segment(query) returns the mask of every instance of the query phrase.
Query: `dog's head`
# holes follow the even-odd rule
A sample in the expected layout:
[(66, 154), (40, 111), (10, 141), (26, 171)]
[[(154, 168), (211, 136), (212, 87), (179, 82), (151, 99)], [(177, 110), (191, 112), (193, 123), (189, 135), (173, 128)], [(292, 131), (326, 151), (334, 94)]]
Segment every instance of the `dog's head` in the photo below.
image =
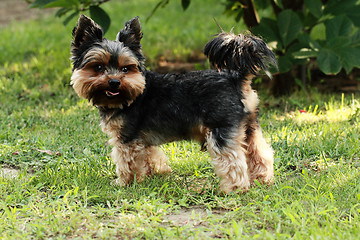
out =
[(123, 108), (123, 106), (129, 106), (143, 91), (145, 87), (145, 79), (143, 75), (145, 70), (144, 63), (145, 58), (142, 53), (140, 42), (142, 35), (140, 22), (137, 16), (126, 23), (124, 28), (117, 34), (115, 42), (103, 38), (103, 32), (100, 26), (88, 17), (81, 15), (76, 26), (73, 30), (73, 40), (71, 45), (71, 49), (73, 65), (73, 73), (71, 77), (71, 84), (78, 95), (91, 101), (94, 105), (109, 108)]

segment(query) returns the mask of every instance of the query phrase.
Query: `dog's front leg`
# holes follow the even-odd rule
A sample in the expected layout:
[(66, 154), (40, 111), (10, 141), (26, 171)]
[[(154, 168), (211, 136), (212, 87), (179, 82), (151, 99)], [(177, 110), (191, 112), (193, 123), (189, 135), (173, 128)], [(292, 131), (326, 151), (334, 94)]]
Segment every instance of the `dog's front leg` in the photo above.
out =
[(126, 153), (130, 152), (125, 150), (126, 148), (122, 146), (115, 146), (112, 151), (111, 156), (111, 157), (113, 161), (116, 166), (116, 173), (118, 177), (118, 178), (113, 181), (112, 184), (115, 185), (121, 186), (125, 186), (132, 182), (134, 178), (134, 174), (132, 170), (131, 169), (131, 162), (135, 160), (128, 154)]
[(139, 182), (143, 180), (143, 178), (152, 174), (153, 170), (147, 158), (148, 154), (146, 147), (142, 144), (137, 142), (137, 143), (128, 144), (116, 143), (112, 151), (111, 155), (112, 159), (116, 166), (116, 171), (118, 178), (112, 183), (115, 185), (125, 186), (131, 183), (135, 179)]

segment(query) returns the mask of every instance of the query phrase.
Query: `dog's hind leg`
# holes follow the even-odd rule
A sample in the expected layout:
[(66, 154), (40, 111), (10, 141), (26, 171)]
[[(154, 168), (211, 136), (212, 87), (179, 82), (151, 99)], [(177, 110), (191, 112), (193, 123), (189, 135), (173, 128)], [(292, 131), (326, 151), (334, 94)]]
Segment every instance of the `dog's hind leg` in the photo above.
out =
[(255, 121), (248, 125), (246, 143), (247, 141), (247, 163), (249, 170), (250, 181), (252, 182), (256, 179), (264, 183), (272, 183), (274, 175), (274, 171), (273, 162), (274, 162), (273, 155), (273, 151), (271, 147), (265, 140), (262, 134), (262, 132), (258, 122)]
[(242, 132), (234, 139), (230, 143), (226, 145), (221, 147), (217, 146), (216, 140), (212, 137), (212, 133), (210, 131), (207, 137), (207, 148), (209, 152), (212, 157), (215, 170), (215, 172), (220, 179), (220, 190), (226, 193), (232, 192), (237, 189), (243, 190), (245, 191), (249, 189), (250, 183), (248, 173), (248, 169), (246, 159), (245, 149), (243, 147), (244, 133)]
[(248, 114), (247, 118), (244, 121), (245, 125), (244, 125), (246, 137), (245, 140), (247, 147), (246, 146), (247, 158), (247, 162), (250, 180), (252, 183), (256, 178), (261, 182), (271, 183), (273, 179), (274, 172), (273, 165), (273, 151), (271, 147), (266, 142), (262, 134), (260, 126), (258, 120), (258, 110), (259, 100), (256, 92), (251, 87), (251, 83), (249, 80), (244, 82), (242, 86), (242, 93), (243, 97), (242, 101)]

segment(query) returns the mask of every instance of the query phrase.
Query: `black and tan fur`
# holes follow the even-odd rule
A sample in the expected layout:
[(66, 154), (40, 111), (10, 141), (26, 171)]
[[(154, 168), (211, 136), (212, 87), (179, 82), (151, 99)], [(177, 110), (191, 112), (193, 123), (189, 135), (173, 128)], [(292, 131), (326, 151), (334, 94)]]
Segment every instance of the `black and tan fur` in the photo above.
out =
[(247, 190), (255, 179), (268, 184), (273, 181), (273, 150), (264, 140), (258, 120), (258, 95), (251, 87), (251, 80), (262, 70), (267, 71), (269, 64), (276, 65), (275, 57), (264, 42), (255, 36), (221, 32), (206, 45), (204, 51), (217, 70), (196, 71), (178, 74), (174, 73), (162, 74), (146, 70), (140, 42), (142, 36), (139, 18), (130, 19), (118, 34), (115, 41), (105, 39), (100, 27), (90, 19), (82, 15), (73, 31), (72, 53), (73, 69), (71, 83), (78, 95), (89, 100), (99, 109), (102, 129), (110, 138), (110, 143), (113, 147), (112, 158), (115, 164), (118, 177), (116, 184), (126, 185), (135, 180), (140, 181), (145, 177), (155, 173), (171, 172), (171, 168), (166, 163), (168, 157), (157, 147), (164, 143), (180, 140), (196, 140), (209, 152), (212, 158), (216, 173), (220, 179), (220, 189), (227, 193), (238, 189)]

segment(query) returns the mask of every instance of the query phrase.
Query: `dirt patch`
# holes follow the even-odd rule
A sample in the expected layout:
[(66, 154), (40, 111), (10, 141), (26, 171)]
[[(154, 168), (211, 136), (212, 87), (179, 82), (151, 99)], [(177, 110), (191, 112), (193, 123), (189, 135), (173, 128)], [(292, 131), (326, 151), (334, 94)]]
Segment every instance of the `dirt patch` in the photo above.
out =
[(35, 19), (42, 15), (47, 14), (53, 11), (48, 9), (44, 10), (34, 9), (29, 8), (29, 4), (27, 3), (23, 0), (1, 0), (0, 3), (0, 27), (5, 26), (12, 22), (12, 21), (16, 21), (28, 19)]
[[(193, 228), (199, 228), (203, 227), (208, 230), (210, 227), (209, 221), (219, 218), (219, 219), (223, 218), (227, 211), (225, 210), (220, 210), (214, 209), (210, 211), (210, 210), (203, 208), (195, 206), (190, 208), (182, 208), (172, 213), (165, 216), (164, 219), (163, 224), (167, 226), (176, 227), (183, 227), (187, 226)], [(205, 235), (210, 238), (213, 238), (218, 236), (216, 233), (210, 230), (206, 231), (204, 230)]]
[(179, 226), (190, 225), (195, 227), (200, 225), (202, 224), (202, 220), (207, 218), (209, 213), (204, 209), (197, 207), (193, 207), (195, 208), (182, 208), (172, 214), (166, 216), (165, 219), (169, 224), (175, 226)]
[(0, 168), (0, 177), (3, 178), (15, 178), (19, 176), (20, 172), (20, 171), (16, 169), (10, 168), (4, 167), (6, 168)]

